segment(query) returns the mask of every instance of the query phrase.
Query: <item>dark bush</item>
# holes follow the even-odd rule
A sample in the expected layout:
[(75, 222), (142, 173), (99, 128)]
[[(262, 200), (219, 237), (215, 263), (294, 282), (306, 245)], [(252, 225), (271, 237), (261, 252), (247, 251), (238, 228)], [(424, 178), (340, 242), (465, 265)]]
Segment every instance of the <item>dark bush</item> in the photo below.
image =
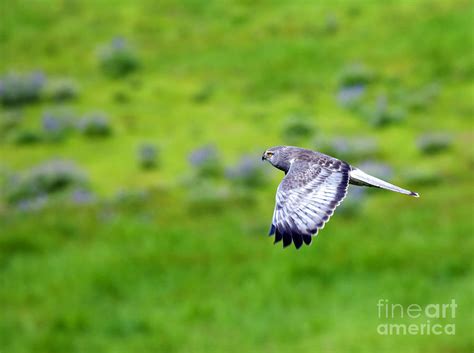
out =
[(10, 184), (14, 182), (16, 175), (13, 170), (2, 164), (0, 164), (0, 199), (2, 198), (1, 197), (5, 196), (6, 191)]
[(46, 96), (50, 99), (59, 102), (70, 100), (76, 98), (78, 94), (78, 90), (77, 86), (73, 80), (69, 79), (57, 79), (49, 82), (46, 88)]
[(49, 199), (47, 195), (39, 195), (28, 199), (23, 199), (18, 201), (15, 206), (20, 211), (28, 211), (37, 210), (43, 208), (48, 203)]
[(73, 163), (69, 161), (59, 160), (52, 160), (40, 164), (33, 167), (29, 170), (10, 179), (7, 189), (6, 196), (7, 200), (11, 203), (16, 203), (22, 201), (32, 200), (42, 196), (60, 192), (72, 187), (78, 187), (85, 188), (87, 185), (87, 179), (84, 173)]
[(374, 109), (371, 111), (366, 111), (364, 115), (366, 116), (370, 124), (375, 127), (382, 127), (396, 123), (402, 122), (405, 118), (405, 111), (400, 106), (394, 105), (389, 105), (387, 97), (385, 95), (381, 95), (377, 98)]
[(315, 127), (310, 117), (298, 115), (293, 115), (288, 117), (285, 121), (283, 125), (282, 132), (283, 137), (286, 141), (290, 143), (294, 143), (299, 142), (302, 138), (306, 138), (312, 136), (315, 131)]
[(452, 146), (452, 142), (453, 140), (451, 135), (443, 133), (428, 133), (420, 136), (417, 140), (417, 145), (420, 151), (425, 154), (434, 154), (442, 152), (448, 149)]
[(221, 176), (223, 170), (219, 155), (216, 147), (212, 145), (208, 145), (197, 149), (191, 152), (189, 156), (189, 161), (191, 165), (195, 171), (198, 177), (216, 177)]
[(42, 141), (42, 137), (40, 132), (30, 129), (26, 128), (24, 129), (20, 129), (15, 131), (11, 134), (9, 136), (9, 141), (10, 141), (15, 144), (20, 145), (27, 145), (34, 144), (38, 143)]
[(193, 96), (193, 100), (197, 103), (203, 103), (209, 100), (212, 96), (214, 94), (215, 88), (213, 84), (208, 83), (208, 84), (203, 85)]
[(402, 92), (400, 99), (407, 108), (408, 109), (414, 111), (423, 111), (427, 109), (431, 106), (438, 95), (440, 90), (440, 86), (436, 84), (432, 84), (427, 86), (420, 89), (406, 92)]
[(128, 103), (131, 99), (130, 95), (125, 91), (121, 90), (119, 90), (114, 93), (112, 97), (115, 102), (122, 104)]
[(438, 170), (433, 170), (424, 168), (420, 169), (419, 168), (415, 170), (413, 169), (408, 170), (403, 174), (404, 180), (407, 184), (412, 185), (435, 185), (441, 182), (443, 177), (442, 173)]
[(338, 91), (337, 99), (340, 105), (344, 107), (352, 107), (359, 102), (364, 95), (366, 91), (366, 86), (360, 84), (349, 86), (344, 86), (340, 88), (339, 93)]
[(13, 130), (19, 126), (23, 119), (22, 111), (18, 110), (8, 110), (3, 112), (2, 112), (0, 116), (0, 135), (5, 134)]
[(152, 169), (157, 167), (158, 165), (158, 150), (156, 146), (150, 143), (146, 143), (139, 146), (138, 151), (138, 160), (139, 166), (143, 169)]
[(80, 205), (88, 204), (93, 203), (96, 199), (95, 195), (89, 190), (84, 188), (77, 188), (73, 190), (72, 190), (70, 195), (70, 199), (73, 204)]
[(263, 184), (265, 180), (265, 175), (263, 165), (260, 160), (259, 156), (243, 156), (237, 164), (233, 167), (227, 168), (226, 173), (227, 178), (235, 182), (237, 185), (241, 185), (245, 187), (257, 187)]
[(118, 37), (113, 39), (110, 43), (102, 47), (99, 53), (99, 60), (102, 71), (109, 77), (118, 78), (125, 76), (135, 70), (139, 67), (139, 62), (138, 57), (134, 50), (128, 44), (123, 38)]
[(359, 85), (366, 85), (374, 80), (374, 74), (369, 68), (364, 65), (360, 64), (350, 64), (342, 69), (341, 73), (339, 75), (339, 85), (342, 87), (354, 86)]
[(109, 135), (113, 132), (108, 119), (105, 115), (99, 113), (95, 113), (82, 117), (79, 122), (78, 127), (82, 134), (86, 136), (95, 137), (104, 137)]
[(34, 102), (40, 99), (45, 83), (45, 77), (43, 73), (39, 72), (34, 72), (29, 74), (22, 74), (10, 73), (0, 78), (0, 102), (6, 106), (15, 106)]
[(48, 111), (43, 114), (41, 122), (42, 126), (42, 132), (45, 140), (50, 141), (61, 141), (72, 131), (74, 119), (72, 112), (65, 110), (55, 110), (53, 111)]
[(139, 206), (144, 204), (151, 196), (149, 191), (147, 190), (122, 189), (117, 192), (111, 200), (111, 204), (121, 206), (130, 207), (134, 209)]

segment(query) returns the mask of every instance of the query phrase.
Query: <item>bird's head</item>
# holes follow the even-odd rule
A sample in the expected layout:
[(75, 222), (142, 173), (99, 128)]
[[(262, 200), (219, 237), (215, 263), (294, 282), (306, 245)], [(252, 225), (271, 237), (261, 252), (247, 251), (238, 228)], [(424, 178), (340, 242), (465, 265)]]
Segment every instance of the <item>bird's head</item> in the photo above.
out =
[(272, 147), (268, 149), (263, 153), (262, 157), (262, 161), (267, 161), (275, 167), (286, 172), (288, 171), (289, 167), (289, 146), (275, 146), (277, 147)]

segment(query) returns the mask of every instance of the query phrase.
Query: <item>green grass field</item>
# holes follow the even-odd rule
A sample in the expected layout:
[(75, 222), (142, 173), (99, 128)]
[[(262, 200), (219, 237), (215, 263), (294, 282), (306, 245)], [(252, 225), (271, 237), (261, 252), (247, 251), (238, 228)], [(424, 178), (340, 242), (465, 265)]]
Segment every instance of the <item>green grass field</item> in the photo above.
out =
[[(381, 352), (468, 352), (474, 350), (474, 265), (473, 115), (474, 111), (474, 1), (262, 1), (255, 3), (244, 1), (21, 1), (5, 1), (0, 8), (0, 135), (0, 352)], [(352, 194), (345, 201), (349, 206), (336, 213), (310, 247), (283, 249), (266, 236), (272, 216), (275, 190), (283, 174), (266, 164), (257, 169), (263, 181), (246, 184), (230, 179), (224, 170), (235, 166), (244, 154), (258, 161), (266, 147), (289, 143), (338, 155), (331, 142), (338, 138), (369, 140), (372, 150), (350, 155), (350, 163), (376, 162), (390, 167), (390, 180), (422, 194), (419, 199), (372, 189), (359, 200)], [(456, 302), (458, 306), (454, 320), (432, 319), (431, 324), (451, 322), (456, 325), (456, 335), (379, 335), (376, 328), (382, 323), (421, 324), (427, 317), (379, 319), (376, 305), (381, 298), (404, 306)], [(52, 159), (72, 161), (87, 175), (87, 199), (81, 203), (62, 183), (51, 185), (52, 193), (36, 193), (33, 201), (12, 195), (13, 184), (34, 166)], [(111, 134), (92, 137), (70, 126), (59, 141), (49, 139), (43, 115), (51, 111), (69, 111), (75, 127), (83, 115), (101, 111), (107, 116)], [(37, 100), (10, 103), (5, 100), (6, 78), (10, 73), (26, 74), (40, 70), (47, 79)], [(124, 38), (137, 66), (112, 78), (100, 63), (101, 52), (115, 38)], [(204, 176), (189, 163), (189, 155), (203, 146), (215, 146), (220, 169)], [(155, 169), (140, 169), (136, 151), (144, 143), (155, 143), (160, 161)], [(71, 99), (53, 99), (50, 84), (67, 78), (77, 90)], [(341, 97), (354, 87), (363, 93), (346, 104)], [(441, 135), (443, 140), (423, 149), (421, 140)], [(293, 136), (287, 133), (293, 116), (298, 123)]]

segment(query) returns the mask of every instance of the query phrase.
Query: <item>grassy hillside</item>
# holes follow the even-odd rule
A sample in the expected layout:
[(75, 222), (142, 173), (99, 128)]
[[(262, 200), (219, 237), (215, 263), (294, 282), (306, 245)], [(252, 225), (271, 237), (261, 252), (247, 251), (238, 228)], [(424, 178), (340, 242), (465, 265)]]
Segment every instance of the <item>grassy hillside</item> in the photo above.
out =
[[(0, 294), (0, 352), (122, 352), (139, 351), (180, 352), (396, 352), (465, 352), (473, 349), (473, 185), (473, 33), (474, 5), (472, 1), (261, 1), (257, 3), (220, 1), (51, 1), (11, 1), (2, 5), (0, 28)], [(266, 236), (273, 211), (274, 192), (283, 174), (258, 160), (265, 149), (283, 143), (316, 149), (365, 167), (368, 171), (421, 193), (420, 200), (382, 191), (354, 189), (310, 248), (283, 250)], [(378, 335), (377, 301), (386, 298), (392, 303), (426, 305), (457, 300), (456, 335)], [(427, 319), (396, 318), (392, 322), (424, 323)]]

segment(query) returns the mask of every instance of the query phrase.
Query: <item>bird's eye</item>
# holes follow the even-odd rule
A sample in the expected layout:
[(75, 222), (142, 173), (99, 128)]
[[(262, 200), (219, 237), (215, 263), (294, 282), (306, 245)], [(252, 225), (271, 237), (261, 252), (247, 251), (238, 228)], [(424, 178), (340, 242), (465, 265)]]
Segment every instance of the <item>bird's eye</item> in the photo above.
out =
[(272, 152), (267, 152), (267, 156), (270, 157), (274, 155), (274, 153)]

